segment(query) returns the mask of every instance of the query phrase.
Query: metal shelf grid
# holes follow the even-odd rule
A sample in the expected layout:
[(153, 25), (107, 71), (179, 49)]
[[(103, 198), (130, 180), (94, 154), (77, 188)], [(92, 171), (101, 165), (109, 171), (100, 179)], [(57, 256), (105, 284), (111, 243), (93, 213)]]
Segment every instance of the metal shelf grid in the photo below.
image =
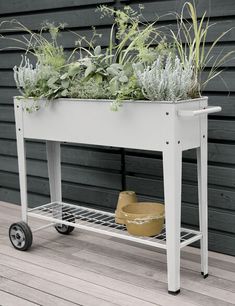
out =
[[(166, 232), (164, 228), (160, 234), (153, 237), (143, 237), (130, 235), (127, 231), (125, 226), (115, 223), (115, 217), (113, 213), (106, 212), (85, 207), (59, 202), (53, 202), (48, 204), (47, 204), (28, 210), (28, 216), (30, 216), (49, 221), (54, 223), (58, 223), (72, 226), (86, 230), (115, 237), (137, 242), (143, 244), (165, 249), (166, 249)], [(201, 232), (185, 228), (181, 228), (181, 237), (180, 246), (181, 248), (195, 241), (199, 240), (202, 236)], [(60, 219), (63, 213), (63, 220)]]

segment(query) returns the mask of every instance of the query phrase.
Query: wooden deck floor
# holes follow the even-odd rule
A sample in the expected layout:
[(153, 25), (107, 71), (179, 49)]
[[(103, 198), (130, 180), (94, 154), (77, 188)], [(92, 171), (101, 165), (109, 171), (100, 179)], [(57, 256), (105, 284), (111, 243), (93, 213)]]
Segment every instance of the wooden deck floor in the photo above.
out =
[[(182, 250), (181, 294), (177, 296), (172, 296), (167, 293), (166, 286), (166, 257), (164, 253), (150, 248), (146, 249), (136, 245), (122, 242), (109, 238), (77, 230), (69, 236), (59, 235), (52, 227), (35, 233), (33, 246), (29, 252), (17, 252), (10, 244), (8, 237), (8, 227), (12, 222), (20, 220), (20, 208), (14, 205), (0, 202), (0, 306), (25, 306), (38, 305), (65, 306), (75, 305), (98, 306), (116, 305), (127, 306), (148, 306), (155, 305), (176, 306), (197, 305), (216, 306), (235, 305), (235, 258), (211, 252), (209, 260), (209, 270), (210, 276), (205, 280), (200, 276), (199, 253), (197, 249), (187, 247)], [(41, 221), (34, 220), (30, 223), (33, 228), (43, 225)]]

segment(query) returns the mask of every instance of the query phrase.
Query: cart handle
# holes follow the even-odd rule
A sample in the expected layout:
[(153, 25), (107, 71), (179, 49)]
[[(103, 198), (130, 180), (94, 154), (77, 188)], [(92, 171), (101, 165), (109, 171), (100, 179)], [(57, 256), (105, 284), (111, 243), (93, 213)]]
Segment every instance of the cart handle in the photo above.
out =
[(196, 110), (182, 110), (178, 111), (178, 115), (182, 117), (191, 117), (196, 116), (203, 115), (211, 113), (219, 112), (223, 109), (219, 106), (211, 106), (202, 109)]

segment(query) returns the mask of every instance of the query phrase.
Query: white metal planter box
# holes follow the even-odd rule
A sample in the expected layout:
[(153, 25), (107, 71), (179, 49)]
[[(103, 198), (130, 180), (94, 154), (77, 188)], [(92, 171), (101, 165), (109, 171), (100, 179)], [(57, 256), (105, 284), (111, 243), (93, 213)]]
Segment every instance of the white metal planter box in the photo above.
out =
[[(185, 246), (197, 240), (201, 240), (201, 272), (206, 277), (208, 273), (207, 250), (207, 113), (221, 111), (221, 107), (207, 107), (207, 97), (174, 103), (167, 102), (129, 101), (125, 102), (118, 112), (109, 111), (111, 101), (103, 100), (60, 99), (52, 102), (42, 101), (37, 102), (41, 107), (39, 111), (32, 113), (27, 112), (25, 108), (36, 102), (30, 99), (14, 98), (15, 110), (20, 181), (22, 213), (22, 219), (27, 223), (27, 216), (31, 216), (62, 224), (134, 241), (153, 246), (167, 249), (168, 277), (168, 289), (170, 293), (178, 293), (180, 289), (180, 248)], [(69, 204), (62, 203), (61, 186), (60, 153), (60, 142), (68, 142), (150, 150), (163, 152), (164, 186), (165, 218), (165, 230), (159, 235), (155, 237), (136, 237), (129, 235), (123, 226), (115, 224), (113, 214), (98, 211)], [(41, 139), (47, 141), (47, 151), (51, 198), (51, 203), (32, 209), (28, 210), (27, 198), (25, 138), (32, 139)], [(200, 230), (196, 231), (181, 228), (181, 193), (182, 151), (193, 148), (197, 148), (199, 195), (199, 208)], [(62, 220), (62, 212), (73, 218)]]
[[(143, 101), (125, 102), (118, 112), (110, 111), (110, 101), (106, 100), (96, 100), (60, 99), (52, 102), (38, 101), (37, 104), (41, 105), (41, 109), (35, 113), (22, 112), (24, 137), (60, 141), (77, 142), (87, 144), (93, 144), (140, 149), (155, 150), (162, 151), (166, 145), (166, 142), (181, 141), (181, 148), (184, 149), (198, 147), (200, 143), (200, 116), (193, 116), (189, 119), (183, 120), (179, 113), (180, 111), (185, 110), (193, 111), (207, 107), (207, 98), (202, 98), (191, 101), (183, 101), (179, 103), (166, 103)], [(36, 102), (28, 100), (15, 100), (24, 107)]]

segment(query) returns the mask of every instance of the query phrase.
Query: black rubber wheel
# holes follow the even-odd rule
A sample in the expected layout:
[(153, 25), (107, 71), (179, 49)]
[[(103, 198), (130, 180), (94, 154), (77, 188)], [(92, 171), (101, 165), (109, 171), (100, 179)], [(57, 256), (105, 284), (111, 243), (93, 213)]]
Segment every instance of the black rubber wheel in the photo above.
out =
[(31, 247), (33, 239), (32, 233), (30, 228), (27, 223), (26, 223), (22, 221), (20, 222), (14, 223), (10, 226), (9, 231), (9, 238), (14, 248), (21, 251), (25, 251), (29, 249)]
[[(56, 223), (55, 228), (59, 233), (64, 235), (68, 235), (73, 231), (75, 227), (69, 225), (61, 224), (57, 224)], [(74, 215), (65, 213), (63, 212), (62, 216), (62, 220), (65, 220), (70, 222), (75, 223), (75, 219)]]

